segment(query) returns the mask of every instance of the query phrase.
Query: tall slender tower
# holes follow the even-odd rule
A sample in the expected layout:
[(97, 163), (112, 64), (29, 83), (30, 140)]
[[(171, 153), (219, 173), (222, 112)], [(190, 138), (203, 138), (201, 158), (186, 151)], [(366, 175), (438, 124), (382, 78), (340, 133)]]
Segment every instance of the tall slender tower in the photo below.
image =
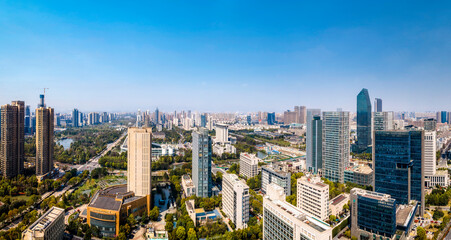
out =
[(24, 101), (13, 101), (10, 106), (9, 104), (1, 106), (1, 130), (0, 153), (0, 163), (2, 175), (5, 177), (14, 177), (23, 172), (24, 162)]
[(54, 151), (53, 147), (54, 141), (54, 108), (46, 107), (44, 101), (44, 97), (45, 96), (41, 95), (41, 102), (36, 110), (36, 174), (39, 180), (45, 177), (53, 170), (53, 159)]
[(371, 104), (369, 96), (368, 90), (364, 88), (357, 96), (357, 140), (358, 140), (357, 144), (359, 148), (359, 151), (365, 151), (371, 144)]
[(127, 159), (128, 157), (127, 168), (127, 191), (133, 191), (136, 196), (147, 196), (147, 212), (150, 211), (151, 202), (152, 180), (151, 168), (152, 158), (152, 129), (146, 127), (144, 128), (132, 127), (128, 129), (128, 152)]
[(199, 197), (210, 197), (212, 193), (211, 165), (212, 149), (211, 138), (208, 134), (208, 130), (204, 128), (200, 128), (199, 130), (192, 133), (192, 171), (193, 181), (196, 188), (196, 195)]
[(74, 109), (72, 113), (72, 121), (73, 127), (79, 127), (79, 113), (78, 109)]
[(374, 112), (382, 112), (382, 99), (378, 98), (375, 98), (374, 105)]
[[(322, 167), (322, 121), (320, 120), (321, 110), (319, 109), (307, 109), (307, 129), (306, 133), (307, 137), (306, 139), (307, 159), (307, 170), (311, 171), (315, 173)], [(314, 121), (315, 116), (319, 117)]]

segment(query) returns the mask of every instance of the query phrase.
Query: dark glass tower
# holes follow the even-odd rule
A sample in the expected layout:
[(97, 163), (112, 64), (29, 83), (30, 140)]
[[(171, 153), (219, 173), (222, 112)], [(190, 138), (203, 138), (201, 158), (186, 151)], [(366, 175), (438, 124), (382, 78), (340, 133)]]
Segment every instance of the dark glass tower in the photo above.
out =
[(274, 125), (275, 123), (275, 114), (274, 112), (272, 113), (268, 113), (267, 116), (267, 121), (268, 125)]
[(365, 151), (371, 143), (371, 104), (369, 95), (368, 90), (364, 88), (360, 92), (357, 96), (357, 144), (360, 151)]

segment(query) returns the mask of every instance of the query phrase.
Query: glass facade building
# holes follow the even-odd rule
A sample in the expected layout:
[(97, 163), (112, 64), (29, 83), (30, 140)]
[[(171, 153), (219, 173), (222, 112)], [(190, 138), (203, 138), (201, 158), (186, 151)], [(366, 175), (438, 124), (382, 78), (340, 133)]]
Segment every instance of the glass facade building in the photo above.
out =
[(446, 111), (441, 111), (441, 123), (448, 123), (447, 115), (448, 115)]
[(212, 145), (211, 138), (208, 134), (208, 130), (204, 128), (200, 128), (199, 130), (192, 133), (192, 170), (193, 182), (196, 188), (196, 195), (199, 197), (210, 197), (212, 194), (211, 164), (212, 150)]
[(274, 125), (275, 123), (275, 112), (271, 113), (268, 113), (267, 116), (267, 121), (268, 125)]
[(307, 170), (316, 173), (322, 168), (322, 121), (320, 116), (322, 111), (319, 109), (307, 109), (307, 116), (306, 145), (307, 154), (306, 159)]
[(371, 143), (371, 103), (369, 95), (368, 90), (364, 88), (357, 96), (357, 144), (360, 151), (365, 151)]
[(407, 204), (412, 200), (416, 200), (421, 203), (422, 209), (424, 209), (424, 174), (423, 176), (424, 166), (423, 152), (424, 150), (424, 135), (423, 131), (415, 130), (405, 131), (377, 131), (374, 133), (375, 137), (373, 147), (374, 191), (389, 194), (400, 204)]

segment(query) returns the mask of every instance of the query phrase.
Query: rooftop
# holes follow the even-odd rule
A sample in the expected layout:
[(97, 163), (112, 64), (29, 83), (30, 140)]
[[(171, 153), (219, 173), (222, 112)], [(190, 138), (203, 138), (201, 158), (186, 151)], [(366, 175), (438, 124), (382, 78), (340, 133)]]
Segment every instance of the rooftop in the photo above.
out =
[(339, 195), (333, 199), (331, 200), (331, 204), (334, 205), (336, 205), (342, 202), (343, 201), (347, 200), (347, 196), (343, 194), (341, 194)]
[(267, 169), (267, 170), (277, 174), (284, 177), (289, 177), (290, 175), (290, 173), (282, 170), (283, 167), (281, 165), (275, 164), (277, 165), (267, 165), (262, 167), (262, 171), (263, 169)]
[(127, 193), (127, 186), (125, 185), (120, 185), (118, 186), (111, 187), (103, 190), (99, 190), (94, 196), (89, 205), (91, 207), (103, 209), (119, 211), (122, 204), (122, 202), (120, 201), (116, 201), (116, 197)]
[(374, 171), (366, 164), (360, 164), (356, 165), (357, 166), (347, 168), (346, 170), (355, 172), (365, 174), (370, 174)]
[(415, 214), (417, 202), (415, 200), (413, 205), (398, 205), (398, 207), (396, 213), (396, 225), (398, 226), (402, 226), (406, 227), (407, 226), (409, 221)]
[(57, 207), (53, 207), (49, 210), (41, 217), (29, 227), (30, 230), (35, 231), (39, 231), (44, 230), (62, 214), (64, 214), (64, 209), (62, 209)]

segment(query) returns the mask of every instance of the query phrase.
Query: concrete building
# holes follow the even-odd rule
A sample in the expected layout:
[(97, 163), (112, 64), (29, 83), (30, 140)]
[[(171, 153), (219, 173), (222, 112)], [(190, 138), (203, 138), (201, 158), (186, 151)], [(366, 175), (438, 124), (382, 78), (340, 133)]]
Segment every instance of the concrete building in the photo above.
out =
[(219, 124), (219, 123), (215, 125), (215, 132), (216, 134), (215, 139), (215, 143), (225, 143), (229, 141), (228, 130), (228, 125), (224, 124)]
[(284, 189), (275, 184), (271, 184), (268, 188), (268, 195), (265, 196), (263, 200), (263, 240), (270, 240), (288, 239), (297, 240), (313, 239), (320, 240), (332, 240), (332, 228), (326, 223), (312, 216), (307, 214), (298, 208), (285, 201), (286, 196), (284, 193)]
[(431, 187), (435, 187), (438, 185), (445, 188), (449, 186), (450, 184), (448, 170), (439, 170), (441, 171), (436, 171), (436, 173), (434, 175), (430, 176), (425, 176), (425, 181), (426, 187), (433, 188)]
[(147, 212), (150, 211), (151, 202), (152, 180), (151, 164), (152, 142), (152, 128), (137, 128), (133, 127), (128, 129), (128, 143), (127, 166), (127, 192), (133, 192), (137, 196), (142, 196), (147, 198)]
[(354, 166), (346, 168), (344, 172), (344, 175), (345, 183), (348, 182), (354, 183), (359, 185), (368, 186), (372, 186), (373, 182), (373, 170), (366, 164), (358, 164)]
[(249, 188), (244, 181), (239, 179), (237, 175), (233, 174), (223, 174), (222, 195), (222, 206), (224, 212), (228, 217), (235, 225), (237, 229), (242, 229), (247, 227), (247, 223), (249, 220), (249, 210), (250, 206), (249, 199)]
[(373, 129), (374, 131), (385, 130), (393, 130), (394, 128), (394, 116), (393, 112), (373, 112)]
[(200, 128), (199, 130), (193, 131), (192, 136), (192, 176), (196, 191), (196, 196), (201, 197), (210, 197), (212, 194), (211, 164), (212, 150), (212, 142), (210, 137), (208, 134), (208, 130), (204, 128)]
[(428, 118), (430, 119), (425, 119), (424, 122), (424, 130), (427, 131), (436, 131), (437, 125), (437, 120), (436, 120), (432, 118)]
[(276, 184), (284, 189), (287, 196), (291, 195), (291, 173), (283, 170), (283, 166), (277, 165), (268, 165), (270, 166), (266, 166), (262, 167), (262, 192), (266, 194), (268, 190), (268, 186), (272, 183)]
[(193, 182), (189, 175), (186, 174), (182, 176), (181, 180), (183, 191), (184, 197), (189, 197), (193, 195), (196, 195), (195, 187)]
[(343, 193), (330, 200), (329, 207), (330, 211), (330, 215), (338, 216), (343, 210), (344, 205), (348, 203), (349, 201), (349, 194)]
[(239, 174), (247, 178), (248, 179), (257, 176), (259, 172), (258, 169), (258, 164), (260, 160), (255, 154), (245, 153), (241, 153), (240, 156), (240, 167)]
[(306, 163), (307, 167), (307, 170), (315, 174), (321, 169), (323, 164), (322, 153), (322, 121), (320, 116), (321, 112), (319, 109), (307, 109), (307, 128), (306, 137), (307, 137), (306, 141), (307, 159)]
[(323, 183), (319, 176), (311, 178), (304, 176), (297, 180), (297, 207), (309, 214), (319, 219), (323, 220), (327, 220), (329, 216), (329, 185)]
[(322, 150), (323, 166), (323, 176), (331, 181), (336, 182), (344, 183), (344, 169), (348, 166), (350, 153), (350, 143), (349, 138), (350, 134), (349, 121), (349, 112), (336, 111), (338, 112), (323, 112), (323, 146)]
[(36, 221), (32, 224), (25, 230), (22, 233), (22, 240), (62, 240), (65, 229), (65, 225), (64, 220), (65, 213), (64, 209), (56, 207), (52, 207), (45, 213)]
[(72, 123), (73, 127), (79, 127), (79, 113), (78, 109), (74, 109), (72, 112)]
[(424, 175), (426, 176), (430, 176), (435, 175), (436, 171), (436, 154), (437, 150), (436, 145), (436, 132), (434, 131), (425, 131), (424, 134)]
[(36, 109), (36, 174), (39, 179), (45, 178), (54, 168), (53, 162), (54, 154), (54, 150), (53, 146), (54, 142), (54, 108), (46, 107), (44, 103), (42, 102), (44, 105)]
[(9, 104), (1, 106), (0, 121), (0, 166), (1, 174), (5, 177), (14, 177), (23, 172), (25, 155), (24, 154), (24, 146), (25, 126), (24, 124), (25, 118), (24, 114), (25, 108), (23, 101), (13, 101), (10, 106)]

